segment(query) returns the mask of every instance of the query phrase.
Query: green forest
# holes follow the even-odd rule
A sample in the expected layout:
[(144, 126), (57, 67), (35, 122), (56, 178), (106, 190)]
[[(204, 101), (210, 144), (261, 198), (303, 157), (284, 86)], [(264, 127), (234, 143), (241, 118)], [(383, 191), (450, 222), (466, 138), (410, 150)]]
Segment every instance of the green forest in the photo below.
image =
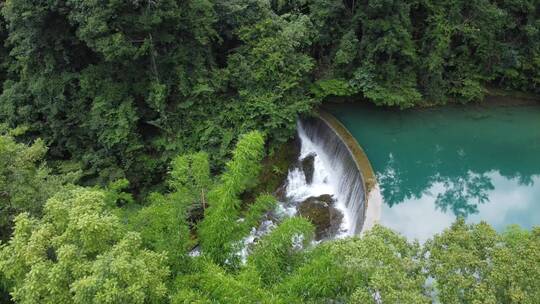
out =
[[(273, 193), (287, 172), (287, 148), (295, 133), (297, 117), (310, 115), (330, 100), (350, 99), (386, 107), (409, 108), (455, 103), (478, 103), (495, 91), (540, 94), (540, 0), (56, 0), (0, 0), (0, 303), (431, 303), (435, 297), (442, 303), (537, 303), (540, 298), (540, 227), (527, 230), (512, 226), (500, 233), (485, 223), (468, 224), (460, 218), (451, 227), (422, 244), (408, 239), (385, 227), (377, 226), (362, 236), (313, 244), (314, 225), (302, 216), (287, 219), (256, 243), (245, 261), (239, 254), (245, 237), (277, 203)], [(191, 253), (196, 246), (201, 254)]]

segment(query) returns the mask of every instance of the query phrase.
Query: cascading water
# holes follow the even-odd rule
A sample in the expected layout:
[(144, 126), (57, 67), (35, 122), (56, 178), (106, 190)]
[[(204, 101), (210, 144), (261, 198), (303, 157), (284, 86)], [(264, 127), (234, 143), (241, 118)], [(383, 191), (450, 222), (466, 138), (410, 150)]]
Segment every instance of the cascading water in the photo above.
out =
[(319, 119), (306, 119), (298, 123), (298, 134), (301, 144), (300, 161), (309, 156), (314, 157), (313, 166), (313, 176), (311, 182), (306, 180), (306, 174), (301, 167), (296, 166), (289, 171), (287, 179), (286, 196), (290, 203), (285, 207), (290, 215), (294, 215), (294, 206), (310, 197), (315, 197), (327, 194), (332, 195), (335, 200), (335, 206), (343, 215), (339, 231), (334, 237), (342, 237), (360, 233), (364, 222), (364, 212), (365, 198), (362, 177), (354, 161), (350, 152), (339, 136), (323, 121)]
[[(312, 118), (303, 120), (298, 122), (298, 136), (301, 146), (297, 164), (293, 165), (289, 170), (286, 182), (285, 192), (278, 205), (277, 209), (270, 213), (258, 228), (253, 228), (250, 234), (242, 240), (242, 250), (238, 253), (242, 260), (246, 262), (250, 246), (263, 236), (271, 231), (279, 221), (286, 217), (294, 216), (298, 214), (302, 204), (309, 198), (332, 195), (333, 199), (333, 206), (342, 214), (340, 226), (336, 231), (324, 238), (339, 238), (359, 234), (363, 229), (369, 229), (378, 218), (379, 208), (365, 210), (365, 204), (364, 183), (360, 172), (349, 150), (343, 141), (327, 123), (321, 119)], [(307, 172), (301, 164), (309, 157), (312, 157), (312, 174)], [(380, 201), (372, 195), (379, 191), (371, 191), (369, 200)]]

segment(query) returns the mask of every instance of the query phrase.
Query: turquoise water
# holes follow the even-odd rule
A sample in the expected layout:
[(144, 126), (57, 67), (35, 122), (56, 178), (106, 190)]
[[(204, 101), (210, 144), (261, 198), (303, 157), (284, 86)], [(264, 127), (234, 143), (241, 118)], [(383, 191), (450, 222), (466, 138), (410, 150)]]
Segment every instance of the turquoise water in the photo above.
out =
[(457, 216), (465, 217), (468, 222), (486, 221), (500, 231), (510, 224), (517, 224), (527, 229), (540, 224), (540, 106), (449, 106), (425, 109), (403, 110), (392, 110), (357, 104), (335, 104), (329, 109), (349, 130), (364, 149), (376, 173), (384, 202), (381, 214), (381, 223), (402, 233), (408, 237), (423, 241), (451, 224)]

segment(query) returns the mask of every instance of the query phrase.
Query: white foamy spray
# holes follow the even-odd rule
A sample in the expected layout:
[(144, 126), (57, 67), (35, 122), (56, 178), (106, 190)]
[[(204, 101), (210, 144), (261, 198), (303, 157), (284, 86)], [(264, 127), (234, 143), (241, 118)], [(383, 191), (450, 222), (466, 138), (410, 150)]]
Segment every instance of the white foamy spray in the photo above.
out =
[(311, 183), (307, 183), (305, 173), (301, 168), (295, 167), (290, 170), (287, 179), (286, 197), (291, 201), (299, 203), (310, 197), (315, 197), (327, 194), (332, 195), (336, 201), (335, 206), (344, 215), (337, 237), (344, 237), (360, 233), (364, 219), (364, 190), (361, 176), (348, 149), (338, 136), (323, 121), (312, 119), (298, 123), (298, 135), (301, 142), (301, 149), (299, 161), (311, 155), (314, 155), (313, 168), (313, 179)]

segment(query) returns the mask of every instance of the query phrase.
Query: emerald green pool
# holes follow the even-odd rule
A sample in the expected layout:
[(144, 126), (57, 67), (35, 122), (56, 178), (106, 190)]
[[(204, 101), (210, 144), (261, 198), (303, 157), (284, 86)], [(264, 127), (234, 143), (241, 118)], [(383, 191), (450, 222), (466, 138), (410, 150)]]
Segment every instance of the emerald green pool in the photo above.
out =
[(376, 173), (384, 202), (381, 213), (381, 223), (402, 233), (408, 237), (424, 240), (447, 227), (459, 216), (465, 217), (468, 222), (486, 221), (500, 231), (510, 224), (517, 224), (524, 228), (540, 225), (540, 106), (535, 105), (517, 106), (450, 106), (399, 111), (358, 104), (335, 104), (329, 109), (349, 130), (364, 149)]

